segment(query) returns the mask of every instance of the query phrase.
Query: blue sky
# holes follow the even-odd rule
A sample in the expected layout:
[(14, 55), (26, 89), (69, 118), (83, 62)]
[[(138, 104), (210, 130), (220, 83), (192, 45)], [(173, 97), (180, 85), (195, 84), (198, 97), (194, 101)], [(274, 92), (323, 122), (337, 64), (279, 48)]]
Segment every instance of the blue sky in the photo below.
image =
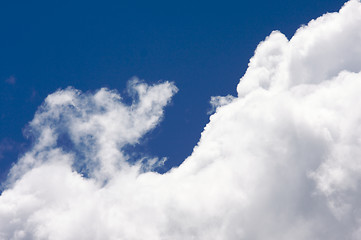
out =
[(50, 2), (22, 3), (14, 1), (0, 4), (0, 222), (0, 239), (52, 239), (56, 240), (101, 239), (156, 239), (258, 240), (361, 239), (361, 0), (350, 0), (346, 3), (339, 1), (323, 1), (177, 2)]
[(174, 165), (179, 165), (191, 152), (209, 118), (208, 112), (210, 108), (209, 101), (211, 96), (232, 94), (236, 95), (235, 87), (246, 69), (248, 62), (258, 43), (273, 30), (278, 29), (290, 38), (297, 28), (310, 20), (327, 12), (337, 11), (342, 5), (344, 1), (299, 1), (292, 1), (228, 1), (212, 2), (200, 1), (196, 2), (186, 1), (173, 2), (165, 1), (106, 1), (102, 2), (88, 1), (38, 1), (34, 3), (18, 1), (3, 1), (0, 5), (0, 67), (0, 179), (4, 179), (12, 162), (16, 161), (18, 154), (25, 152), (32, 140), (23, 137), (23, 129), (33, 117), (36, 110), (47, 95), (60, 88), (72, 86), (83, 91), (91, 91), (103, 87), (118, 89), (123, 96), (127, 80), (134, 76), (144, 79), (148, 84), (163, 80), (174, 81), (179, 90), (166, 110), (164, 121), (158, 127), (145, 137), (138, 150), (150, 155), (168, 157), (168, 161), (163, 171)]

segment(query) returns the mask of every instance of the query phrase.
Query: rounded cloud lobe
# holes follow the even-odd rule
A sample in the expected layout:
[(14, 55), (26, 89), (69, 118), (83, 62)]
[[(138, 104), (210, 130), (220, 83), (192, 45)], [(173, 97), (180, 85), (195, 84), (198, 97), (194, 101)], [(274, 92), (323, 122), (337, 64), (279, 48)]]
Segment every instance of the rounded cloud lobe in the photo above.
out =
[(289, 41), (282, 33), (275, 31), (259, 44), (245, 74), (237, 87), (238, 97), (214, 97), (212, 102), (216, 112), (210, 118), (193, 153), (179, 166), (164, 174), (148, 171), (163, 161), (156, 158), (132, 162), (124, 149), (127, 145), (137, 144), (144, 135), (159, 123), (163, 115), (163, 109), (177, 90), (173, 83), (165, 82), (150, 86), (137, 80), (130, 81), (129, 90), (134, 96), (133, 104), (125, 105), (117, 92), (103, 89), (93, 93), (83, 93), (71, 88), (60, 90), (48, 96), (29, 125), (27, 133), (34, 137), (34, 145), (11, 170), (6, 187), (0, 197), (0, 239), (260, 239), (294, 240), (315, 239), (361, 239), (361, 146), (361, 111), (359, 107), (361, 100), (361, 2), (352, 0), (337, 13), (329, 13), (300, 28)]

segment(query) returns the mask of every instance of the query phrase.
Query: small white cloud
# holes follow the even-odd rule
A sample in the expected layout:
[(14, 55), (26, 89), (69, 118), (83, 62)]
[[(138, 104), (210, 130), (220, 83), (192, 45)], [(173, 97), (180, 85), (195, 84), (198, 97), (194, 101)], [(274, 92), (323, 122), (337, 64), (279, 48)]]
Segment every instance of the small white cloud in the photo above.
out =
[(226, 95), (228, 96), (212, 96), (210, 102), (212, 109), (207, 113), (210, 114), (211, 114), (215, 112), (217, 108), (221, 107), (222, 106), (226, 105), (232, 102), (232, 101), (236, 98), (231, 95)]
[[(166, 82), (151, 86), (136, 81), (129, 85), (138, 96), (131, 106), (123, 104), (118, 92), (102, 88), (94, 94), (81, 92), (70, 88), (49, 95), (36, 114), (28, 129), (36, 138), (34, 146), (12, 169), (7, 189), (0, 195), (0, 239), (253, 239), (258, 240), (269, 239), (288, 240), (323, 239), (332, 240), (360, 238), (361, 220), (360, 186), (361, 180), (361, 111), (359, 107), (361, 98), (361, 2), (354, 0), (349, 2), (337, 13), (326, 14), (299, 29), (289, 41), (281, 32), (274, 32), (258, 46), (246, 72), (237, 87), (238, 97), (215, 97), (212, 101), (217, 110), (212, 116), (192, 154), (179, 166), (164, 174), (146, 171), (147, 167), (156, 166), (160, 159), (141, 159), (135, 164), (129, 163), (127, 154), (121, 149), (128, 144), (136, 144), (144, 134), (156, 126), (163, 115), (163, 109), (177, 89), (172, 83)], [(59, 146), (59, 139), (64, 136), (73, 146), (69, 151)], [(84, 167), (87, 177), (82, 176)]]

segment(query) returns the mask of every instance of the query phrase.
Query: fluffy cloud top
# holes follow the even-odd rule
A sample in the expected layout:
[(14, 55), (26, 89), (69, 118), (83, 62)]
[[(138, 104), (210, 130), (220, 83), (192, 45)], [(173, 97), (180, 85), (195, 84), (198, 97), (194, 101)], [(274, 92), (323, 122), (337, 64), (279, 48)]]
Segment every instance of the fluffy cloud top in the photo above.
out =
[(49, 95), (29, 125), (28, 133), (34, 137), (34, 145), (11, 170), (6, 188), (0, 196), (0, 239), (235, 239), (260, 240), (269, 239), (286, 240), (325, 239), (329, 240), (348, 239), (361, 239), (361, 112), (359, 105), (361, 98), (361, 2), (354, 0), (349, 2), (337, 13), (329, 13), (300, 28), (289, 41), (282, 33), (276, 31), (259, 44), (244, 76), (237, 87), (238, 97), (213, 97), (212, 102), (216, 109), (192, 154), (178, 167), (164, 174), (147, 171), (158, 160), (131, 162), (123, 147), (138, 142), (142, 136), (158, 124), (163, 114), (163, 109), (177, 89), (172, 83), (166, 82), (151, 86), (135, 81), (131, 82), (129, 88), (136, 98), (131, 106), (124, 104), (117, 92), (102, 89), (93, 94), (80, 92), (70, 88)]

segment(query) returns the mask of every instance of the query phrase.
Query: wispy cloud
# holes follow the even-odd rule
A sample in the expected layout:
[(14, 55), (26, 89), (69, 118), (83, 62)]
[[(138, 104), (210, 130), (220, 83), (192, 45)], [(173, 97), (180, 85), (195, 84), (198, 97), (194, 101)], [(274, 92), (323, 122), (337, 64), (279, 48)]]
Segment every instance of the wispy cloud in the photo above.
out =
[(14, 146), (14, 143), (10, 140), (6, 139), (2, 139), (0, 142), (0, 160), (4, 157), (4, 153), (8, 152), (9, 151), (13, 150)]
[[(192, 154), (178, 167), (164, 174), (143, 170), (160, 160), (150, 158), (146, 166), (142, 165), (144, 158), (135, 163), (128, 162), (129, 156), (122, 149), (129, 144), (137, 144), (144, 135), (159, 123), (163, 115), (163, 109), (177, 90), (172, 83), (166, 82), (151, 86), (135, 80), (128, 87), (137, 94), (131, 106), (124, 104), (116, 91), (101, 89), (94, 93), (83, 93), (72, 88), (58, 91), (48, 96), (29, 125), (28, 133), (35, 137), (34, 147), (21, 158), (11, 171), (7, 188), (0, 197), (0, 239), (275, 239), (284, 240), (325, 239), (332, 240), (361, 238), (361, 204), (359, 200), (361, 176), (361, 111), (359, 107), (361, 100), (361, 2), (354, 0), (349, 2), (337, 13), (328, 13), (300, 28), (290, 40), (277, 30), (259, 44), (245, 74), (237, 87), (238, 97), (214, 97), (213, 103), (217, 111), (213, 114)], [(63, 138), (70, 147), (65, 148), (60, 143)]]
[(16, 82), (16, 78), (13, 76), (8, 77), (6, 80), (5, 78), (5, 82), (11, 85), (14, 85)]

